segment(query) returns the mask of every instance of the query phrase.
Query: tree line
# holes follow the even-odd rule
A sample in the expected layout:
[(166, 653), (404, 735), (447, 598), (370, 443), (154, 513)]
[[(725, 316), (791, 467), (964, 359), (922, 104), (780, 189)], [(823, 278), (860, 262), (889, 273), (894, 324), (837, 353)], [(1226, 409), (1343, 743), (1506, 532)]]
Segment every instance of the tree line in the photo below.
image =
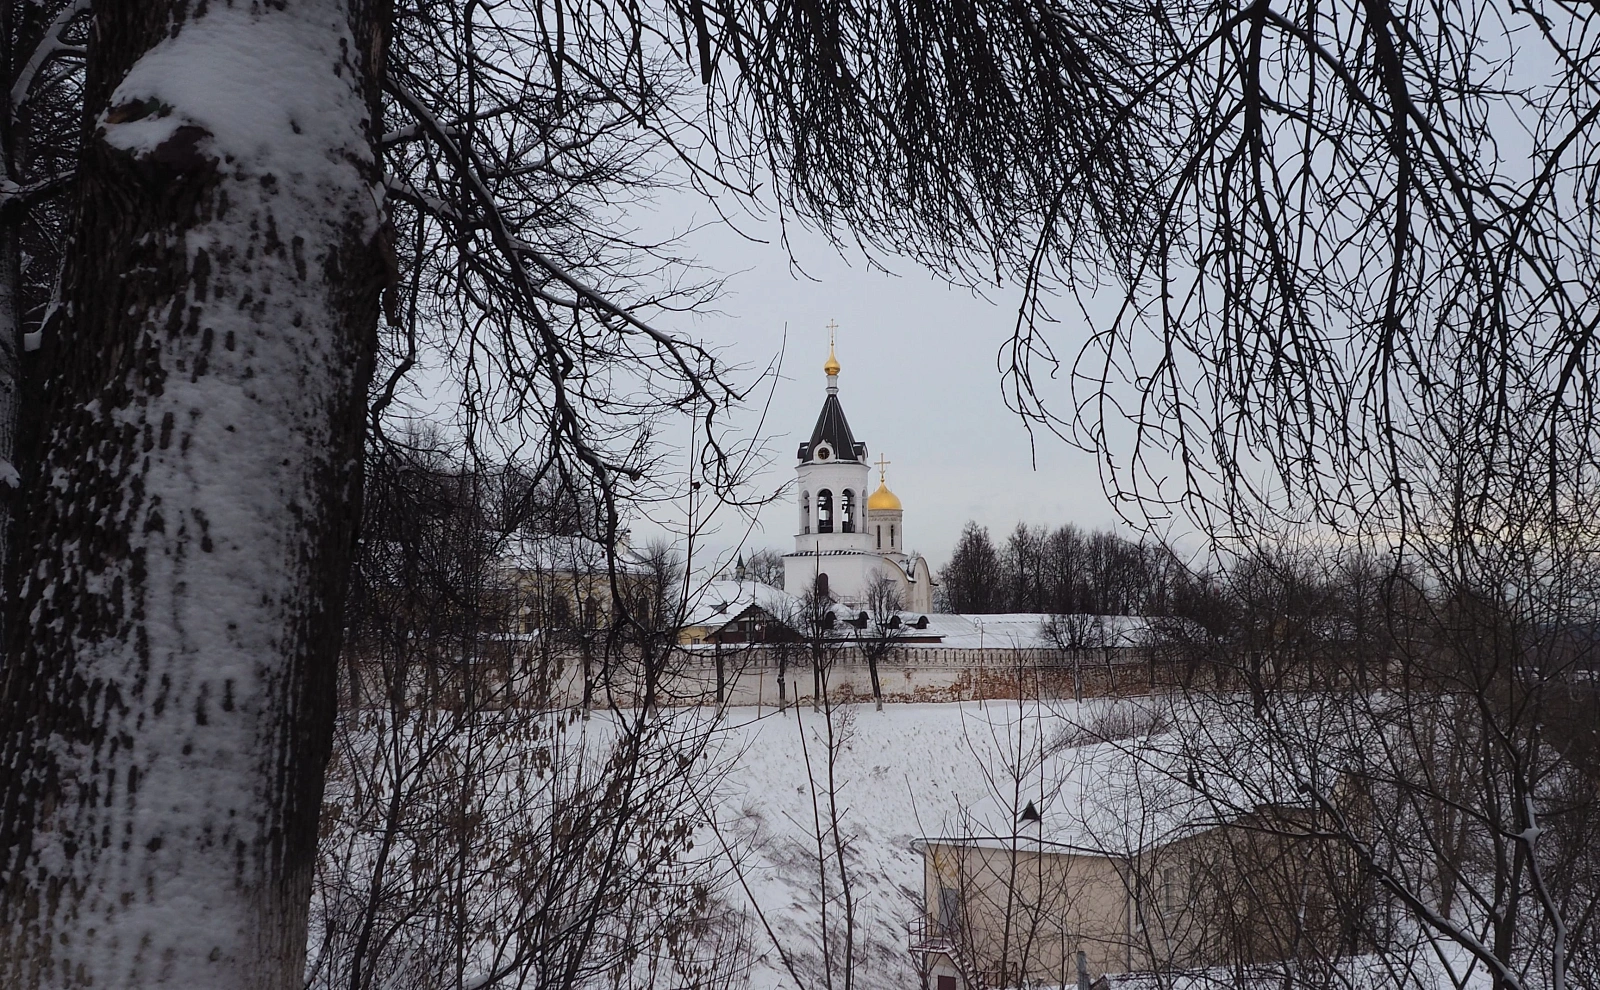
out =
[(1020, 613), (1109, 615), (1170, 614), (1187, 610), (1200, 581), (1170, 549), (1157, 544), (1132, 541), (1109, 530), (1084, 530), (1070, 522), (1052, 529), (1019, 522), (1001, 545), (996, 545), (987, 528), (971, 520), (965, 525), (949, 561), (940, 571), (940, 610), (961, 613)]

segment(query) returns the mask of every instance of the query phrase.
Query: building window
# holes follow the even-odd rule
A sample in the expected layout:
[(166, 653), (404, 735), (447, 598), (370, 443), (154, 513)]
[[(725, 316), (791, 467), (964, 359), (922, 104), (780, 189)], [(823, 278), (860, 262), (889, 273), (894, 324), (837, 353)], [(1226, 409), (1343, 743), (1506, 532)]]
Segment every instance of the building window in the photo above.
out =
[(882, 526), (880, 525), (876, 527), (876, 545), (878, 549), (882, 549)]
[(841, 532), (846, 533), (855, 533), (854, 504), (855, 495), (852, 489), (843, 489), (841, 497), (841, 513), (842, 525)]
[(890, 529), (890, 544), (891, 548), (895, 548), (897, 546), (896, 541), (895, 525), (891, 524)]
[(804, 535), (811, 533), (810, 504), (810, 497), (809, 492), (802, 491), (800, 499), (801, 527), (801, 533)]
[(834, 529), (833, 508), (833, 495), (830, 489), (821, 489), (817, 494), (817, 533), (832, 533)]

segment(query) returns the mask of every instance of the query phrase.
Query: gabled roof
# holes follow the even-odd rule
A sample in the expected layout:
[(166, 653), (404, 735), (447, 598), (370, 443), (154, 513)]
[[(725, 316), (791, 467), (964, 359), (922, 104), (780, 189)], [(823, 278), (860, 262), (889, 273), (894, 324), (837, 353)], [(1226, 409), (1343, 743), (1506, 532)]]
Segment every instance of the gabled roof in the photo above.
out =
[[(1021, 765), (996, 774), (1001, 782), (1015, 771), (1016, 789), (996, 788), (963, 806), (950, 834), (918, 838), (912, 846), (961, 845), (998, 849), (1019, 848), (1117, 858), (1131, 857), (1254, 815), (1305, 811), (1305, 798), (1295, 790), (1296, 771), (1273, 762), (1272, 754), (1261, 754), (1228, 726), (1207, 719), (1182, 733), (1171, 731), (1055, 749), (1024, 757)], [(1038, 818), (1022, 822), (1019, 813), (1024, 802), (1033, 804)], [(1014, 722), (1004, 728), (1013, 743), (1019, 730)], [(1036, 738), (1032, 745), (1049, 745)]]
[(799, 600), (780, 589), (753, 580), (737, 581), (716, 580), (705, 585), (691, 605), (684, 621), (685, 627), (704, 626), (720, 628), (743, 614), (754, 605), (774, 617), (782, 619), (797, 612), (800, 607)]
[(834, 456), (841, 460), (863, 460), (867, 453), (866, 445), (855, 440), (837, 396), (831, 391), (826, 397), (809, 441), (801, 445), (797, 457), (802, 460), (810, 459), (818, 444), (825, 441), (834, 451)]
[[(508, 540), (505, 551), (507, 564), (515, 569), (574, 575), (604, 575), (608, 573), (606, 548), (603, 543), (581, 535), (519, 534)], [(644, 559), (639, 551), (619, 542), (615, 551), (617, 570), (621, 573), (643, 572)]]

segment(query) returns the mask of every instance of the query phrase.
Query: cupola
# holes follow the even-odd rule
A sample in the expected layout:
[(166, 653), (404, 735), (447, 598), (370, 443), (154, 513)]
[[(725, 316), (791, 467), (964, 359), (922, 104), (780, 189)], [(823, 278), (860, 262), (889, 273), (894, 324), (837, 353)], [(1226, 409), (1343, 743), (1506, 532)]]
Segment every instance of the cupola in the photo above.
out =
[(900, 499), (889, 490), (884, 482), (880, 480), (880, 485), (868, 498), (868, 511), (898, 511), (903, 509)]

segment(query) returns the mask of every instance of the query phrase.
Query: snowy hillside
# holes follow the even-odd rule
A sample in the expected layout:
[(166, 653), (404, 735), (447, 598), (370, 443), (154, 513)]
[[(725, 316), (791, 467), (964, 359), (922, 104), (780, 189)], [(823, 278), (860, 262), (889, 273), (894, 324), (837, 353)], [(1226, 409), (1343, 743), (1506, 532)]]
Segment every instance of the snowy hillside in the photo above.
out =
[[(1040, 793), (1040, 770), (1057, 782), (1042, 799), (1046, 827), (1089, 829), (1094, 833), (1072, 840), (1099, 848), (1137, 846), (1145, 839), (1112, 825), (1162, 825), (1162, 816), (1140, 816), (1125, 804), (1126, 796), (1093, 784), (1129, 771), (1110, 768), (1105, 759), (1125, 758), (1128, 743), (1095, 742), (1143, 735), (1158, 707), (1145, 698), (1085, 702), (918, 704), (892, 705), (878, 713), (870, 704), (836, 706), (831, 721), (837, 755), (831, 767), (838, 823), (857, 924), (853, 986), (865, 990), (913, 990), (920, 985), (907, 944), (907, 926), (922, 910), (922, 860), (911, 844), (919, 836), (974, 834), (1001, 829), (1017, 808)], [(747, 985), (754, 990), (843, 988), (843, 905), (829, 804), (828, 717), (803, 705), (781, 714), (767, 709), (730, 709), (715, 756), (733, 767), (724, 782), (714, 843), (721, 841), (740, 865), (724, 896), (748, 912), (755, 957)], [(1345, 977), (1352, 988), (1393, 986), (1396, 959), (1417, 986), (1482, 989), (1489, 977), (1459, 945), (1428, 940), (1419, 932), (1408, 948), (1393, 946), (1390, 958), (1363, 957), (1349, 961)], [(1229, 982), (1198, 974), (1191, 985), (1215, 987)], [(1147, 990), (1136, 978), (1117, 985)], [(824, 927), (834, 933), (824, 947)]]
[[(1070, 729), (1075, 706), (1056, 702), (1041, 721), (1037, 705), (986, 703), (893, 705), (878, 713), (870, 705), (836, 706), (831, 723), (839, 744), (833, 768), (835, 803), (858, 926), (855, 986), (870, 988), (917, 987), (917, 978), (906, 945), (906, 926), (921, 910), (922, 864), (910, 845), (916, 836), (948, 833), (965, 810), (1003, 798), (1013, 785), (1005, 769), (1018, 764), (1016, 749), (1035, 750), (1041, 733), (1051, 738)], [(721, 807), (722, 836), (741, 861), (747, 897), (756, 907), (753, 930), (758, 956), (750, 984), (754, 989), (827, 986), (826, 971), (842, 974), (843, 934), (829, 941), (830, 959), (824, 959), (819, 834), (830, 896), (827, 906), (829, 930), (842, 933), (843, 902), (829, 816), (828, 718), (805, 705), (780, 715), (772, 709), (731, 710), (722, 755), (735, 759)]]

